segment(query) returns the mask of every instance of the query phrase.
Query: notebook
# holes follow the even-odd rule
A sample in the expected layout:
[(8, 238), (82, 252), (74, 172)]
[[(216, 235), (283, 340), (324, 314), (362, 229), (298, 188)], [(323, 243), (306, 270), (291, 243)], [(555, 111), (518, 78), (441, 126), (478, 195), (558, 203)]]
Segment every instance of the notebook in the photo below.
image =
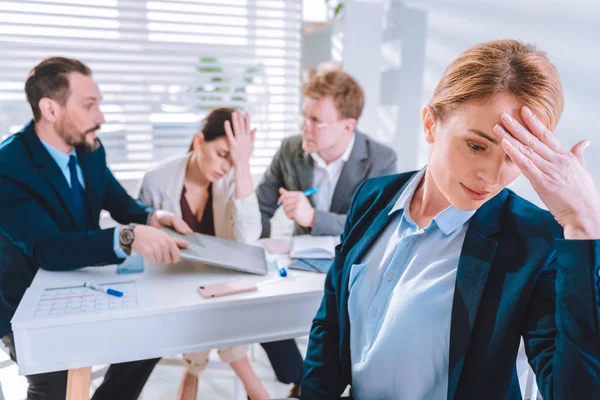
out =
[(299, 236), (295, 236), (292, 241), (290, 257), (294, 259), (301, 259), (305, 258), (316, 259), (333, 259), (335, 255), (335, 248), (340, 242), (339, 236), (320, 236), (303, 235)]

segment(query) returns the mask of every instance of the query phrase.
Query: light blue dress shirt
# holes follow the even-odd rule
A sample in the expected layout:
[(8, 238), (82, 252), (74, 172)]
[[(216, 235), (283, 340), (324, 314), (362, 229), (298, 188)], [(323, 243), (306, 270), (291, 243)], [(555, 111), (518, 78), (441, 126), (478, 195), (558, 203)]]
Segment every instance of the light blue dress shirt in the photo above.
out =
[[(71, 182), (71, 176), (70, 171), (68, 166), (70, 157), (72, 154), (77, 160), (77, 154), (75, 150), (73, 150), (68, 154), (56, 149), (42, 140), (41, 142), (54, 160), (65, 177), (69, 187), (72, 187)], [(78, 179), (83, 189), (85, 190), (85, 184), (83, 175), (82, 170), (78, 162), (77, 165), (77, 171)]]
[[(72, 187), (71, 182), (72, 177), (68, 165), (71, 154), (77, 159), (77, 154), (75, 150), (73, 150), (68, 154), (56, 149), (42, 140), (41, 141), (48, 152), (54, 160), (65, 177), (69, 187)], [(127, 256), (124, 250), (120, 247), (119, 232), (120, 225), (115, 228), (113, 238), (113, 249), (118, 258), (126, 258)], [(77, 177), (83, 189), (86, 189), (82, 170), (78, 162), (76, 167), (77, 173)]]
[(448, 387), (449, 346), (451, 315), (458, 263), (467, 228), (474, 211), (466, 212), (450, 206), (435, 217), (428, 226), (420, 229), (410, 216), (409, 207), (414, 193), (425, 174), (425, 168), (412, 178), (389, 214), (392, 219), (360, 263), (352, 266), (349, 282), (349, 297), (350, 341), (352, 372), (352, 396), (357, 399), (446, 400)]

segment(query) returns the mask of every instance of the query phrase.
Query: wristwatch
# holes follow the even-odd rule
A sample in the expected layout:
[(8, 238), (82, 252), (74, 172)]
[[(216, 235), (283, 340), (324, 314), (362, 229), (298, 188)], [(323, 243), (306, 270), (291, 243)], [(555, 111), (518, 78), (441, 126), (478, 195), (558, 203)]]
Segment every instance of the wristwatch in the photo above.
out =
[(119, 237), (120, 245), (127, 255), (131, 254), (132, 247), (133, 241), (134, 243), (135, 237), (134, 230), (137, 224), (131, 223), (123, 228), (123, 229), (120, 233)]

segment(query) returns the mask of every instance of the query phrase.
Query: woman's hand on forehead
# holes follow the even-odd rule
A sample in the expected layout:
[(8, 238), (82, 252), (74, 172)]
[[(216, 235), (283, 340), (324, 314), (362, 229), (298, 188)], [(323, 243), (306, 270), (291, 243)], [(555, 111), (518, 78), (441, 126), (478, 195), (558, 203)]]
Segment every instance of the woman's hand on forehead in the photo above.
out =
[(501, 124), (495, 124), (494, 131), (501, 139), (505, 151), (526, 177), (555, 218), (564, 228), (566, 239), (600, 239), (600, 195), (595, 187), (593, 179), (584, 161), (583, 152), (591, 141), (583, 139), (570, 150), (562, 146), (552, 133), (527, 107), (523, 107), (520, 114), (526, 126), (521, 125), (517, 120), (506, 113), (502, 113)]

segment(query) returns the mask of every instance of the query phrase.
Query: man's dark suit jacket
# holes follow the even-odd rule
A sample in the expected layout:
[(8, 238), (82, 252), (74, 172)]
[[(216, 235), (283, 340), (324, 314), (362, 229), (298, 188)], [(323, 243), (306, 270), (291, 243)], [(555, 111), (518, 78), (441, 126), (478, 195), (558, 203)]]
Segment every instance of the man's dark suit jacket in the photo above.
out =
[[(561, 240), (562, 230), (550, 213), (540, 209), (505, 188), (480, 208), (470, 221), (459, 261), (453, 302), (450, 339), (448, 382), (448, 399), (521, 399), (515, 364), (520, 339), (523, 335), (529, 361), (536, 374), (539, 388), (544, 399), (600, 399), (600, 335), (599, 318), (600, 296), (600, 240)], [(399, 175), (368, 180), (356, 191), (348, 216), (341, 244), (337, 247), (335, 260), (326, 278), (324, 299), (313, 322), (304, 370), (301, 398), (313, 400), (338, 398), (347, 385), (351, 385), (350, 329), (348, 311), (348, 280), (352, 265), (359, 262), (391, 220), (388, 214), (413, 172)]]
[[(295, 224), (294, 234), (331, 235), (339, 236), (342, 232), (352, 196), (355, 190), (362, 181), (369, 178), (396, 173), (396, 156), (393, 150), (369, 138), (360, 132), (356, 132), (354, 145), (348, 160), (344, 166), (334, 191), (329, 212), (316, 210), (314, 227), (310, 230)], [(280, 186), (289, 191), (304, 191), (312, 187), (313, 171), (313, 158), (302, 149), (302, 136), (296, 135), (285, 139), (272, 161), (256, 191), (262, 218), (262, 237), (270, 237), (270, 219), (274, 216)], [(308, 198), (314, 208), (312, 197)]]
[(74, 220), (69, 210), (73, 209), (71, 190), (63, 174), (36, 134), (33, 122), (29, 122), (22, 131), (10, 137), (0, 145), (0, 337), (10, 331), (10, 321), (23, 295), (39, 268), (55, 271), (77, 269), (85, 266), (113, 264), (122, 261), (115, 255), (113, 239), (114, 229), (100, 230), (98, 224), (100, 211), (104, 209), (110, 212), (112, 218), (121, 224), (134, 223), (145, 224), (150, 211), (129, 196), (107, 167), (103, 146), (93, 152), (77, 149), (78, 161), (83, 173), (86, 188), (85, 193), (91, 221), (94, 226), (88, 232), (76, 232)]

